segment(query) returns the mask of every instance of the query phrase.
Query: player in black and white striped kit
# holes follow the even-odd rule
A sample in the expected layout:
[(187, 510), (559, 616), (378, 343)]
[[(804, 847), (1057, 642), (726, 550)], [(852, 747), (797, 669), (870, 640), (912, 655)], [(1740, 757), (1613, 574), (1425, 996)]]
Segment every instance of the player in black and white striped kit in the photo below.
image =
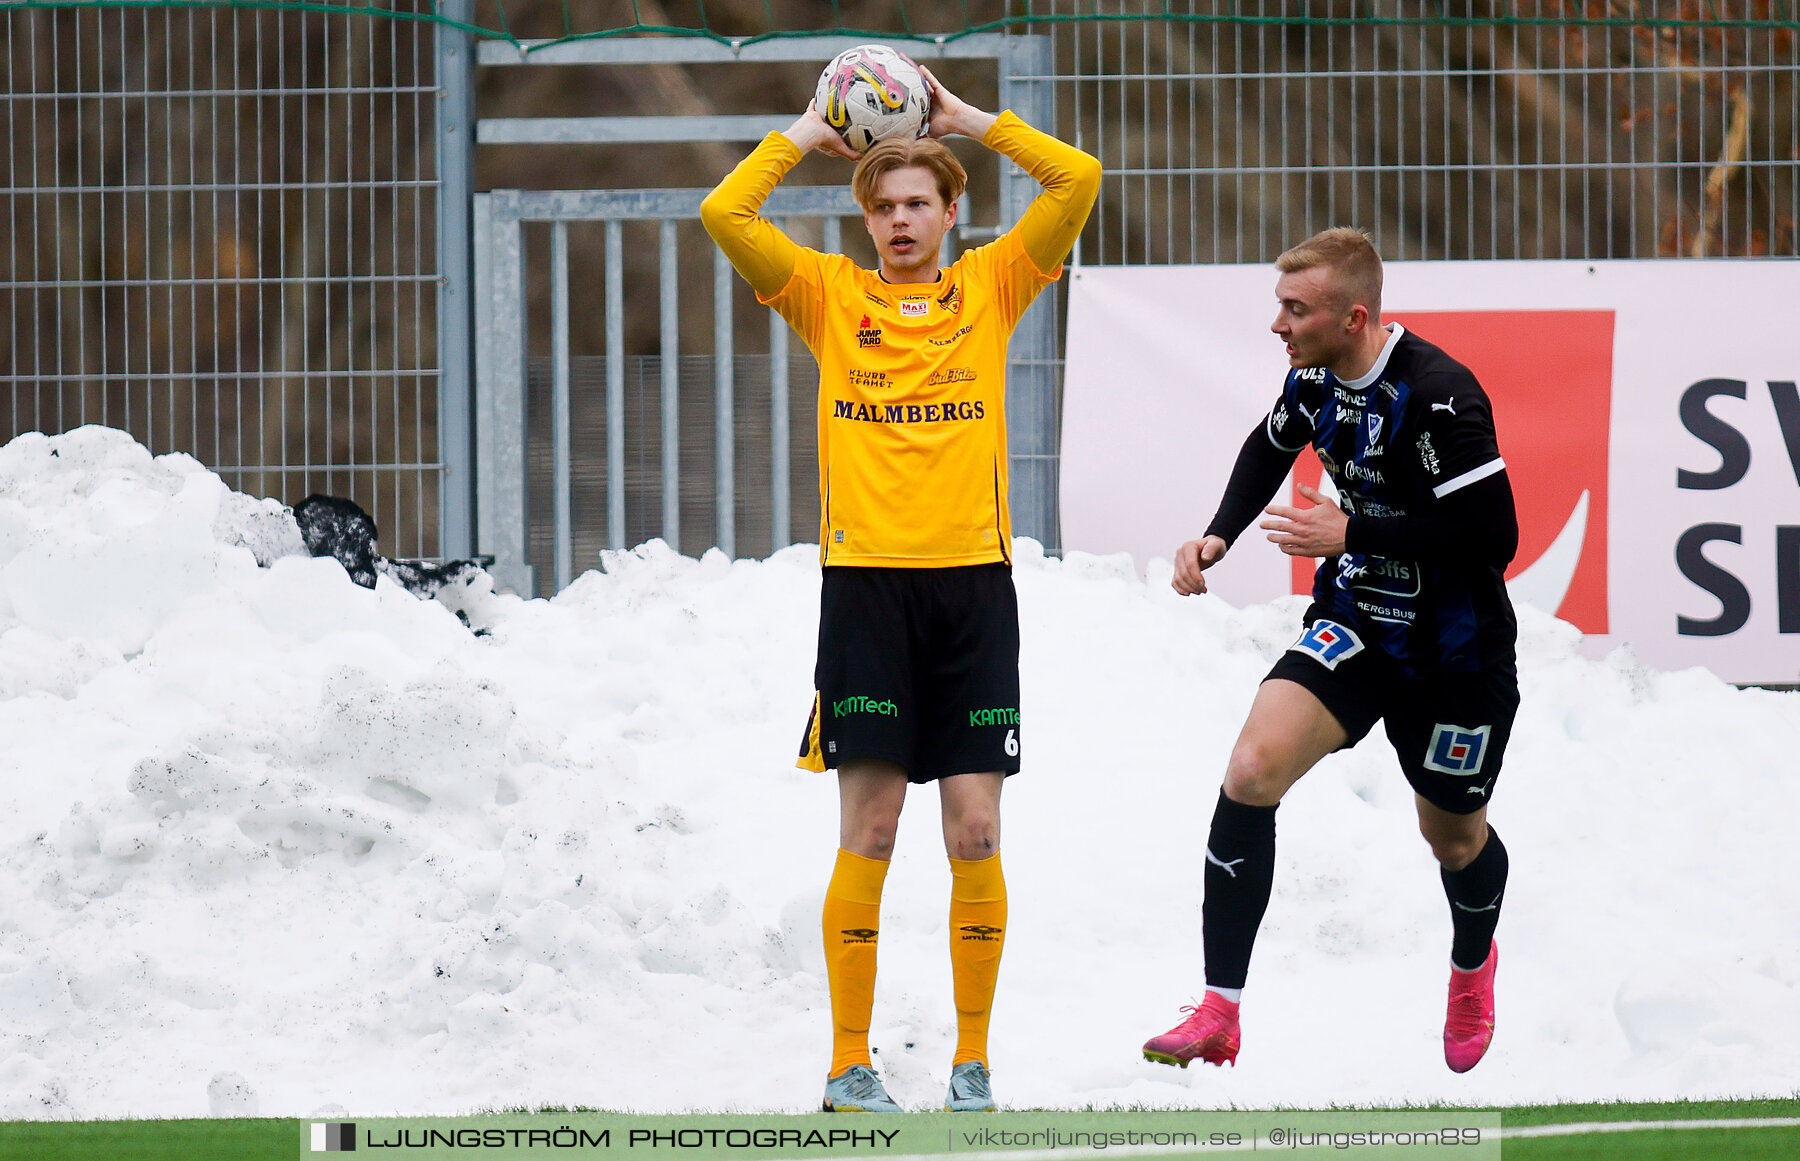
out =
[[(1207, 535), (1178, 550), (1173, 585), (1183, 595), (1206, 592), (1205, 574), (1260, 512), (1270, 540), (1291, 555), (1322, 558), (1302, 633), (1262, 683), (1232, 754), (1208, 835), (1202, 912), (1207, 995), (1180, 1025), (1144, 1044), (1146, 1058), (1167, 1063), (1234, 1061), (1240, 1045), (1239, 1004), (1254, 939), (1272, 889), (1276, 807), (1289, 788), (1328, 753), (1353, 745), (1381, 720), (1415, 794), (1420, 828), (1439, 863), (1453, 922), (1450, 994), (1444, 1036), (1445, 1062), (1458, 1073), (1475, 1066), (1492, 1040), (1494, 1021), (1495, 930), (1507, 875), (1508, 855), (1485, 817), (1518, 706), (1514, 618), (1502, 575), (1518, 546), (1517, 518), (1487, 396), (1469, 370), (1423, 338), (1380, 320), (1381, 264), (1371, 240), (1357, 229), (1337, 228), (1314, 236), (1280, 256), (1275, 333), (1285, 339), (1291, 368), (1276, 406), (1245, 442)], [(1302, 487), (1310, 508), (1269, 505), (1302, 447), (1314, 446), (1339, 498)]]

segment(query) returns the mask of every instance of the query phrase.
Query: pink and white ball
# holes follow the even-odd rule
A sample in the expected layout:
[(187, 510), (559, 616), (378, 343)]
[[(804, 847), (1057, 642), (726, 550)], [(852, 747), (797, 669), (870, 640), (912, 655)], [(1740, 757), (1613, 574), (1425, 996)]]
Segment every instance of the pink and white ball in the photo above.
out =
[(863, 152), (879, 141), (893, 137), (917, 138), (926, 135), (931, 109), (930, 90), (917, 64), (907, 55), (885, 45), (869, 44), (846, 50), (834, 58), (822, 72), (816, 89), (814, 108), (853, 150)]

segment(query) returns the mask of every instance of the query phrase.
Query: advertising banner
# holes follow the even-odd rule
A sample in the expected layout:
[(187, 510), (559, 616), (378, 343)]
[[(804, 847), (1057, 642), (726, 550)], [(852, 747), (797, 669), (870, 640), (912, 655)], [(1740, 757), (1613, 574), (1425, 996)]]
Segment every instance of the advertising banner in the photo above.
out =
[[(1800, 682), (1800, 261), (1398, 262), (1386, 265), (1383, 315), (1434, 343), (1474, 371), (1492, 400), (1500, 444), (1519, 509), (1521, 548), (1507, 575), (1514, 600), (1552, 612), (1582, 630), (1593, 653), (1628, 643), (1639, 660), (1664, 669), (1703, 665), (1727, 680), (1752, 684)], [(1274, 266), (1079, 267), (1071, 276), (1061, 471), (1063, 543), (1076, 551), (1132, 554), (1140, 567), (1204, 533), (1244, 439), (1259, 425), (1279, 394), (1286, 368), (1282, 342), (1268, 330), (1276, 312)], [(1216, 595), (1239, 605), (1310, 590), (1314, 561), (1285, 558), (1253, 525), (1209, 576)], [(1298, 505), (1296, 483), (1317, 484), (1321, 466), (1305, 451), (1281, 496)]]

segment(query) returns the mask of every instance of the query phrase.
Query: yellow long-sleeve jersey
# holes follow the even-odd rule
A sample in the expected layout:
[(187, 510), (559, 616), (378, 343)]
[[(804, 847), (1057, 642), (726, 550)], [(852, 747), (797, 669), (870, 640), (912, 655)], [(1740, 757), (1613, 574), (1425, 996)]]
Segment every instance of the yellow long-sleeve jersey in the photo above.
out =
[(774, 187), (802, 156), (790, 139), (774, 132), (709, 195), (700, 211), (707, 230), (764, 303), (776, 309), (804, 339), (819, 364), (818, 453), (820, 472), (822, 562), (832, 566), (944, 567), (1009, 561), (1011, 535), (1004, 398), (1007, 344), (1017, 321), (1038, 293), (1057, 278), (1099, 190), (1100, 164), (1092, 157), (1032, 128), (1009, 112), (1001, 115), (982, 141), (1020, 165), (1045, 187), (1014, 228), (987, 246), (963, 253), (934, 283), (894, 284), (846, 259), (796, 245), (757, 212)]

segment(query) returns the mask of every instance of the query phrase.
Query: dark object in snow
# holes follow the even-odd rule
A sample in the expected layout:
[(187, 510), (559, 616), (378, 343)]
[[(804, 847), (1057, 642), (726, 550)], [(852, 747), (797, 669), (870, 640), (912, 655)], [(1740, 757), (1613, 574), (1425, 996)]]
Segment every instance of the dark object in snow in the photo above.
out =
[(387, 559), (377, 552), (377, 525), (358, 504), (344, 498), (313, 494), (294, 507), (293, 515), (309, 555), (314, 557), (331, 556), (338, 561), (357, 585), (374, 589), (377, 575), (385, 575), (420, 599), (436, 598), (454, 610), (465, 624), (471, 624), (469, 602), (476, 580), (486, 575), (479, 560), (455, 560), (438, 564), (426, 560)]
[(377, 565), (377, 526), (371, 517), (351, 500), (313, 493), (293, 508), (293, 514), (308, 552), (312, 557), (331, 556), (338, 560), (355, 583), (366, 588), (375, 588)]

